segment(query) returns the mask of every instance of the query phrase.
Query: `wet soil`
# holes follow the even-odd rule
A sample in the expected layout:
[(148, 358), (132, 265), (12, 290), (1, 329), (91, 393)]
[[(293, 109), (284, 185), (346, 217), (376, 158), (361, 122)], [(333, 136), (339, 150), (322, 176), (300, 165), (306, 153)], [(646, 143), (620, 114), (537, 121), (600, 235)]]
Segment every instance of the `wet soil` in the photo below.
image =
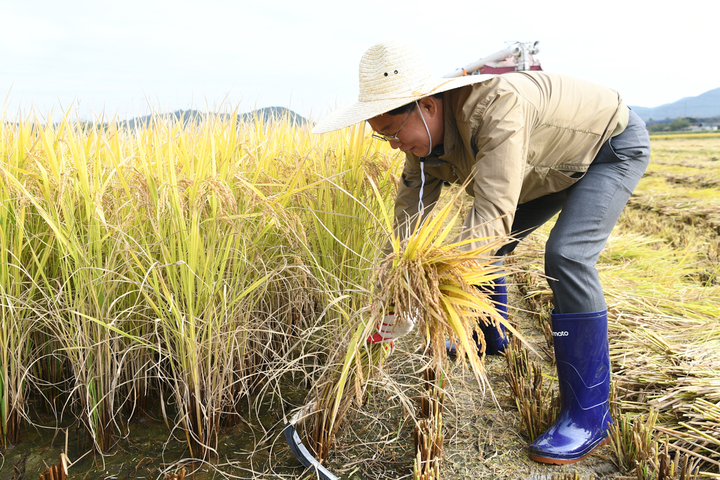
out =
[[(266, 431), (251, 425), (250, 420), (231, 427), (224, 427), (221, 432), (217, 457), (209, 462), (189, 461), (183, 432), (179, 429), (169, 430), (158, 411), (141, 415), (123, 427), (124, 434), (105, 456), (93, 453), (87, 435), (77, 429), (76, 424), (60, 425), (55, 428), (24, 426), (19, 444), (0, 452), (0, 480), (16, 480), (37, 479), (48, 466), (58, 463), (62, 452), (66, 453), (71, 463), (67, 479), (108, 480), (151, 479), (162, 480), (168, 478), (184, 469), (188, 480), (201, 480), (239, 478), (256, 479), (295, 478), (302, 472), (280, 435), (283, 423), (277, 415), (263, 411), (253, 422), (264, 424)], [(35, 425), (55, 425), (52, 416), (34, 413)]]

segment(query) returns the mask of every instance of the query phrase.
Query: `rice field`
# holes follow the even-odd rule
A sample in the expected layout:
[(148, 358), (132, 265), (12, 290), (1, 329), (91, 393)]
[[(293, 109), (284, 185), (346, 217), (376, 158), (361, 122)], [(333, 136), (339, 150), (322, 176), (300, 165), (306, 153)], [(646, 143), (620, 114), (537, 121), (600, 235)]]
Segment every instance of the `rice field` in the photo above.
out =
[[(171, 460), (133, 466), (149, 478), (163, 478), (183, 468), (226, 478), (261, 478), (270, 471), (281, 478), (303, 478), (302, 470), (279, 439), (288, 417), (309, 401), (320, 397), (325, 419), (314, 426), (321, 458), (340, 445), (332, 437), (343, 426), (342, 396), (351, 390), (357, 410), (374, 394), (366, 386), (373, 375), (399, 391), (385, 400), (403, 406), (411, 395), (379, 369), (388, 352), (354, 350), (379, 314), (371, 308), (383, 247), (390, 238), (390, 220), (402, 159), (359, 127), (320, 136), (286, 122), (238, 124), (235, 115), (200, 118), (186, 124), (159, 119), (129, 131), (112, 122), (95, 126), (70, 119), (48, 126), (34, 116), (0, 126), (0, 445), (4, 459), (23, 444), (32, 429), (52, 432), (73, 461), (94, 457), (93, 472), (103, 472), (103, 463), (142, 435), (142, 422), (151, 417), (164, 424), (165, 449), (180, 452)], [(720, 138), (654, 138), (652, 163), (604, 252), (600, 267), (611, 315), (611, 345), (617, 401), (622, 414), (632, 416), (658, 411), (654, 433), (669, 438), (669, 448), (699, 460), (705, 474), (719, 476), (720, 456)], [(525, 241), (517, 259), (528, 302), (548, 303), (547, 286), (539, 274), (542, 230)], [(249, 440), (243, 447), (227, 448), (227, 434), (245, 427)], [(351, 478), (361, 478), (362, 464), (384, 461), (381, 454), (346, 467)], [(11, 477), (16, 460), (0, 465), (0, 478)], [(438, 349), (441, 334), (433, 333), (424, 352)], [(423, 372), (409, 370), (410, 383), (422, 384)], [(235, 456), (251, 459), (240, 468), (232, 463)], [(412, 477), (412, 458), (403, 469)]]
[(720, 462), (720, 335), (720, 177), (720, 137), (696, 138), (691, 136), (654, 140), (652, 162), (620, 225), (622, 234), (615, 237), (606, 257), (610, 300), (616, 302), (613, 350), (620, 404), (625, 412), (646, 414), (648, 406), (658, 413), (655, 431), (667, 436), (672, 447), (700, 460), (704, 475), (718, 477)]
[(370, 305), (368, 293), (374, 262), (388, 235), (379, 214), (392, 205), (397, 159), (366, 138), (362, 128), (320, 138), (285, 124), (237, 124), (233, 119), (207, 118), (188, 125), (157, 120), (135, 130), (123, 130), (115, 124), (92, 126), (68, 119), (58, 125), (45, 125), (33, 117), (18, 123), (4, 123), (0, 135), (0, 235), (3, 259), (0, 263), (0, 353), (0, 446), (5, 449), (21, 442), (21, 426), (36, 423), (35, 410), (51, 412), (55, 422), (39, 428), (61, 428), (73, 423), (88, 450), (99, 456), (110, 454), (119, 439), (127, 438), (133, 420), (150, 411), (164, 419), (169, 437), (185, 443), (187, 459), (216, 460), (220, 429), (241, 422), (251, 422), (260, 405), (270, 404), (281, 417), (296, 406), (283, 399), (289, 386), (313, 384), (336, 349), (341, 347)]

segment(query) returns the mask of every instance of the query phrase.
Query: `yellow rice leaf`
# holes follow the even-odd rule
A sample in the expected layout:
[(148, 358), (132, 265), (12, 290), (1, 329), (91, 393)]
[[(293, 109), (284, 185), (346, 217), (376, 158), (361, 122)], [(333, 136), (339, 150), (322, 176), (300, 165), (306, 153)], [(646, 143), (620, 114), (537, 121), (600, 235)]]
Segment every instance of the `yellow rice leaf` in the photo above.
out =
[(480, 313), (486, 313), (492, 316), (496, 316), (496, 308), (490, 301), (483, 301), (482, 299), (467, 293), (458, 288), (445, 285), (441, 285), (439, 290), (446, 292), (452, 292), (452, 294), (446, 296), (451, 300), (454, 305), (468, 308), (471, 313), (474, 309), (476, 315)]
[(446, 227), (441, 233), (437, 235), (433, 243), (433, 246), (440, 247), (453, 229), (455, 228), (455, 223), (460, 212), (459, 208), (452, 217), (447, 223)]
[[(478, 298), (468, 294), (457, 287), (446, 285), (441, 285), (440, 289), (444, 291), (448, 291), (452, 292), (456, 295), (462, 295), (465, 300), (461, 300), (455, 297), (451, 300), (457, 301), (457, 304), (467, 306), (472, 309), (479, 309), (483, 311), (488, 312), (500, 323), (515, 336), (530, 350), (537, 355), (540, 356), (538, 352), (533, 347), (528, 340), (513, 327), (510, 322), (500, 315), (499, 314), (494, 306), (490, 304), (486, 304)], [(449, 304), (450, 300), (449, 295), (446, 299), (444, 295), (442, 301)], [(485, 307), (489, 305), (489, 309)]]
[(463, 321), (460, 319), (448, 298), (442, 297), (441, 299), (448, 315), (448, 323), (462, 346), (464, 351), (468, 353), (467, 357), (469, 358), (473, 370), (481, 385), (488, 385), (483, 373), (483, 367), (478, 356), (469, 353), (476, 351), (475, 342), (467, 335), (467, 331), (464, 327)]

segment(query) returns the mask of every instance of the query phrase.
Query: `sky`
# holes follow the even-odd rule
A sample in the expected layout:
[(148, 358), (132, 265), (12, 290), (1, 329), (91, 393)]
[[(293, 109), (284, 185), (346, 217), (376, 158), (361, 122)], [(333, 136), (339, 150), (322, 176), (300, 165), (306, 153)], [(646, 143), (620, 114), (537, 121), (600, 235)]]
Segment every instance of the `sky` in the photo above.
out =
[(357, 100), (359, 59), (367, 48), (387, 39), (406, 39), (418, 46), (433, 74), (440, 76), (507, 47), (508, 42), (540, 41), (538, 59), (545, 70), (579, 77), (618, 90), (629, 105), (654, 107), (720, 87), (720, 63), (717, 52), (720, 5), (716, 0), (677, 1), (609, 0), (591, 2), (556, 0), (516, 1), (451, 0), (431, 1), (259, 0), (91, 0), (0, 0), (0, 90), (4, 118), (35, 113), (46, 119), (67, 112), (87, 121), (109, 116), (124, 119), (149, 113), (186, 109), (245, 112), (268, 106), (283, 106), (317, 121), (336, 107)]

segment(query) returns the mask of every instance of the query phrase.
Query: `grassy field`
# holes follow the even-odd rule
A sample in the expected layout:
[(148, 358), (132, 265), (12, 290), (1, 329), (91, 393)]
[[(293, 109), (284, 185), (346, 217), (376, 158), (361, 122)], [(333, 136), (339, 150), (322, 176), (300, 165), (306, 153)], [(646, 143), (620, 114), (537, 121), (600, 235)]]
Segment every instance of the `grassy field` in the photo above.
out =
[[(136, 478), (141, 465), (146, 478), (161, 478), (182, 468), (197, 469), (198, 478), (263, 478), (267, 471), (284, 478), (301, 478), (300, 469), (283, 470), (282, 465), (298, 465), (277, 437), (289, 415), (325, 386), (327, 419), (317, 424), (331, 433), (321, 440), (333, 466), (352, 478), (377, 477), (378, 465), (397, 478), (412, 478), (412, 451), (413, 397), (419, 395), (425, 350), (401, 344), (382, 370), (374, 368), (387, 354), (352, 357), (355, 377), (338, 376), (348, 368), (348, 349), (369, 326), (373, 285), (383, 244), (389, 239), (389, 221), (402, 158), (358, 128), (317, 137), (285, 123), (240, 125), (220, 118), (186, 124), (157, 121), (128, 132), (114, 126), (90, 127), (69, 120), (50, 127), (32, 118), (0, 129), (0, 356), (0, 445), (3, 453), (0, 479), (10, 478), (21, 459), (18, 453), (32, 426), (71, 438), (71, 460), (95, 457), (94, 469), (110, 478)], [(653, 469), (665, 436), (670, 450), (698, 462), (706, 476), (718, 476), (720, 457), (720, 139), (715, 136), (654, 136), (652, 162), (602, 255), (600, 267), (610, 309), (616, 408), (631, 430), (652, 412), (657, 412), (646, 457), (635, 460), (619, 450), (613, 454), (627, 478), (656, 478), (630, 470)], [(551, 300), (540, 270), (544, 228), (524, 242), (514, 261), (518, 328), (543, 347), (542, 329)], [(135, 441), (147, 419), (157, 419), (165, 433), (164, 451), (180, 451), (171, 460), (158, 453), (152, 462), (103, 470), (102, 465)], [(359, 401), (351, 407), (355, 418), (365, 419), (378, 400), (393, 417), (374, 416), (372, 422), (350, 422), (342, 429), (338, 403), (345, 384), (336, 379), (345, 378)], [(448, 366), (447, 407), (463, 413), (459, 384), (473, 382), (459, 366)], [(230, 448), (228, 436), (244, 427), (251, 445)], [(467, 466), (477, 473), (493, 462), (476, 454)], [(486, 398), (503, 389), (500, 373)], [(514, 431), (522, 435), (521, 421), (514, 417)], [(517, 436), (511, 448), (524, 448)]]

